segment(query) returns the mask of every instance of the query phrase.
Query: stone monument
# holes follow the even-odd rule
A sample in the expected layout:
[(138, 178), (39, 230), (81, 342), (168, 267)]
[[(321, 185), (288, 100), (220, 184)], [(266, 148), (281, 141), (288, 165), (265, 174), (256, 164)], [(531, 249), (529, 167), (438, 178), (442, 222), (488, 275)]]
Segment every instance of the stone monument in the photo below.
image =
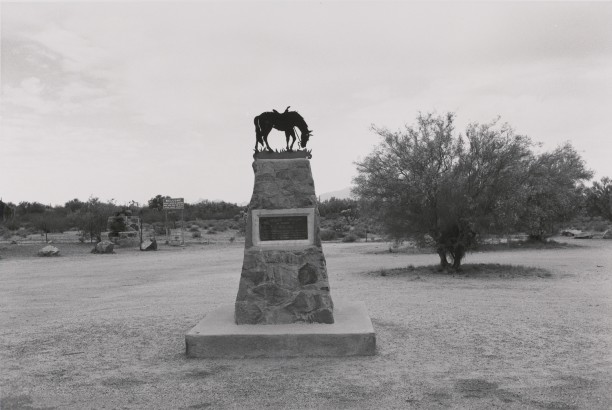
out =
[(253, 164), (255, 175), (253, 195), (250, 203), (246, 228), (244, 261), (235, 306), (235, 319), (237, 324), (280, 324), (301, 322), (310, 323), (333, 323), (333, 306), (327, 274), (326, 264), (319, 236), (319, 217), (313, 180), (309, 160), (305, 158), (285, 159), (256, 159)]
[[(319, 216), (314, 184), (310, 164), (311, 152), (306, 150), (275, 152), (270, 149), (259, 152), (255, 150), (253, 166), (255, 176), (253, 192), (248, 210), (243, 263), (236, 300), (233, 305), (225, 305), (210, 313), (186, 335), (186, 355), (193, 357), (226, 357), (230, 358), (259, 357), (328, 356), (373, 355), (375, 351), (375, 334), (364, 304), (360, 302), (341, 302), (336, 307), (332, 301), (326, 263), (319, 234)], [(305, 138), (300, 143), (305, 148)], [(257, 141), (261, 137), (257, 130)]]

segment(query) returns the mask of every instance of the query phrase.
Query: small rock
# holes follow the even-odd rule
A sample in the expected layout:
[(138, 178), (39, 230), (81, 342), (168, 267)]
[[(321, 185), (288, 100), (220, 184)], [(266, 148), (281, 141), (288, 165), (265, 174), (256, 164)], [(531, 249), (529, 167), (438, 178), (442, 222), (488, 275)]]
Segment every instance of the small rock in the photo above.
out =
[(45, 247), (38, 251), (38, 255), (41, 256), (58, 256), (60, 252), (58, 248), (50, 245), (49, 246), (45, 246)]
[(153, 240), (147, 240), (143, 241), (140, 245), (140, 250), (143, 251), (156, 251), (157, 249), (157, 243), (155, 239), (151, 239)]
[(91, 253), (102, 254), (107, 254), (114, 253), (114, 245), (112, 242), (108, 241), (102, 241), (96, 244), (96, 246), (92, 249)]

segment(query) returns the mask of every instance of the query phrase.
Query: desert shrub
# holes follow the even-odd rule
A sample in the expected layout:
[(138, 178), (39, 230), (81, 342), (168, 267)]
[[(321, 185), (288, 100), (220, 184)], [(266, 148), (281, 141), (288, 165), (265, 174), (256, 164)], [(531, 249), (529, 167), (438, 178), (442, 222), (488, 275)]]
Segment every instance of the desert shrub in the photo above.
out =
[(244, 208), (235, 204), (222, 201), (218, 202), (205, 200), (198, 203), (187, 205), (185, 211), (189, 218), (207, 220), (213, 220), (230, 219), (241, 212)]
[(349, 225), (338, 219), (338, 220), (333, 221), (332, 225), (332, 229), (338, 233), (341, 233), (346, 232), (350, 230), (350, 225)]
[(7, 240), (11, 238), (12, 236), (12, 232), (10, 230), (4, 229), (3, 228), (1, 235), (3, 239)]
[(609, 221), (599, 216), (592, 217), (586, 216), (579, 216), (581, 217), (574, 218), (571, 222), (559, 225), (559, 229), (565, 229), (569, 227), (573, 229), (576, 229), (584, 231), (591, 231), (602, 232), (610, 228), (611, 225)]
[(586, 189), (586, 198), (585, 209), (588, 216), (597, 216), (602, 217), (608, 221), (612, 221), (612, 180), (608, 177), (604, 177), (599, 181), (594, 181), (592, 187)]
[(235, 222), (232, 220), (204, 220), (202, 221), (198, 221), (197, 224), (201, 229), (206, 230), (214, 230), (217, 232), (223, 232), (230, 228)]
[(238, 220), (234, 223), (238, 226), (236, 228), (237, 230), (239, 235), (245, 235), (246, 231), (247, 218), (247, 214), (243, 213)]
[(330, 241), (338, 238), (338, 237), (337, 233), (333, 230), (327, 229), (321, 229), (320, 232), (320, 237), (322, 241)]
[(352, 230), (351, 233), (359, 238), (364, 238), (366, 237), (366, 233), (365, 229), (361, 228), (356, 228)]
[(206, 222), (202, 220), (197, 220), (188, 222), (191, 226), (192, 228), (195, 226), (204, 229), (207, 227), (206, 224)]
[(219, 220), (211, 223), (212, 229), (218, 232), (223, 232), (227, 230), (229, 225), (229, 222), (224, 220)]
[(13, 231), (15, 231), (19, 229), (21, 225), (19, 220), (12, 219), (5, 222), (5, 227), (10, 230)]
[(609, 223), (608, 221), (603, 220), (603, 218), (599, 217), (594, 217), (588, 224), (588, 230), (592, 231), (601, 232), (602, 232), (608, 229)]
[(358, 237), (352, 233), (351, 233), (342, 238), (342, 242), (349, 243), (351, 243), (357, 241)]
[(160, 222), (154, 222), (152, 225), (154, 232), (159, 235), (163, 235), (166, 233), (164, 223)]
[(342, 211), (349, 209), (358, 209), (358, 205), (356, 200), (352, 199), (344, 198), (337, 198), (333, 197), (329, 199), (318, 203), (318, 207), (320, 215), (324, 217), (336, 217), (340, 216)]

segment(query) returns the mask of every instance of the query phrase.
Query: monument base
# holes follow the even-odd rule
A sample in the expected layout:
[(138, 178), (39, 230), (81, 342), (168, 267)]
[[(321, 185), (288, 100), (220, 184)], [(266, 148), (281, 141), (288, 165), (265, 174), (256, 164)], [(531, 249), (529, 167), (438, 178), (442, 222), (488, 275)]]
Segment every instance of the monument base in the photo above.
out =
[(376, 343), (375, 334), (365, 304), (361, 302), (336, 302), (334, 309), (335, 324), (305, 324), (299, 323), (271, 325), (236, 325), (234, 321), (234, 304), (225, 305), (211, 312), (186, 334), (186, 352), (188, 357), (209, 358), (246, 358), (269, 357), (302, 357), (374, 355)]

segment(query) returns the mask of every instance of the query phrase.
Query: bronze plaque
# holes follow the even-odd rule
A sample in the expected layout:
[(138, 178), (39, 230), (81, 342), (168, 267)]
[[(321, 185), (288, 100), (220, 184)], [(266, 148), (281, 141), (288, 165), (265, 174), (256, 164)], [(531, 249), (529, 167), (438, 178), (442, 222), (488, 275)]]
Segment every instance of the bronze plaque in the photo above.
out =
[(272, 241), (295, 240), (308, 240), (308, 220), (307, 216), (303, 215), (301, 216), (259, 216), (259, 231), (260, 241)]

